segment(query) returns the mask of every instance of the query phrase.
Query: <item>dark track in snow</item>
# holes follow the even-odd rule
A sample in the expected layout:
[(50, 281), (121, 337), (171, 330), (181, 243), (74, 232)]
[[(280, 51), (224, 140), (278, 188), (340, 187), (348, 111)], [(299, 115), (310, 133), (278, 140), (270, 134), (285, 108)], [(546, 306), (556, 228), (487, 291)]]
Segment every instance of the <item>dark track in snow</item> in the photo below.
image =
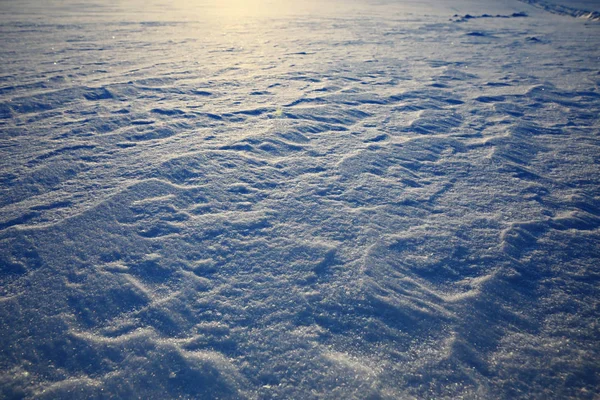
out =
[(600, 4), (596, 1), (579, 1), (584, 8), (578, 8), (573, 4), (566, 2), (569, 6), (555, 2), (539, 0), (518, 0), (525, 3), (544, 10), (555, 14), (580, 18), (592, 21), (600, 21)]

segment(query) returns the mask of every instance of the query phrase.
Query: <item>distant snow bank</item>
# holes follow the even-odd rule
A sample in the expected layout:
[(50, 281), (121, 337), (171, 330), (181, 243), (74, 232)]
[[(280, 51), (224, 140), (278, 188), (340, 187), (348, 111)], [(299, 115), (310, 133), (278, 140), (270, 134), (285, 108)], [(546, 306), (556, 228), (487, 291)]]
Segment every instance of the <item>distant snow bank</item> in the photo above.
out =
[[(595, 21), (600, 21), (600, 5), (598, 1), (587, 1), (583, 0), (579, 1), (542, 0), (520, 0), (520, 1), (555, 14), (564, 15)], [(565, 2), (569, 5), (564, 5)]]

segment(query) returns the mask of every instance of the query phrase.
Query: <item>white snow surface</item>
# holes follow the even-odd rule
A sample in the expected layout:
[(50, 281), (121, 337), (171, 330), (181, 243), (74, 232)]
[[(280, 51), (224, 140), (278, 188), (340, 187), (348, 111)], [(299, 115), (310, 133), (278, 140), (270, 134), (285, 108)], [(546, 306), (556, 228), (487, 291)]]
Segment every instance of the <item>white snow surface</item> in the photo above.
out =
[(600, 0), (571, 0), (567, 1), (559, 0), (520, 0), (520, 1), (556, 14), (570, 16), (595, 21), (600, 21)]
[[(0, 2), (0, 280), (0, 399), (31, 399), (599, 399), (600, 385), (600, 22), (557, 11), (558, 1), (478, 1), (340, 0), (296, 3), (289, 0), (144, 2), (53, 0)], [(566, 3), (570, 10), (594, 11)]]

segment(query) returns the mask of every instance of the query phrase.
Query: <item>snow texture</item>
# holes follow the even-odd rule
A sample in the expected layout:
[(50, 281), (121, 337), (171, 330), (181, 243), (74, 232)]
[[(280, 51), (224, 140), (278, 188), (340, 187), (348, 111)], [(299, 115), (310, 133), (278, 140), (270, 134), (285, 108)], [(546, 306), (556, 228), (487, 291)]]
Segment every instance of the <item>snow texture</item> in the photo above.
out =
[(596, 9), (549, 1), (427, 1), (355, 0), (301, 3), (283, 0), (176, 2), (35, 0), (1, 1), (0, 51), (0, 399), (30, 399), (597, 399), (600, 395), (600, 26)]
[(600, 2), (597, 0), (572, 0), (567, 2), (555, 0), (521, 0), (523, 2), (556, 14), (569, 16), (586, 19), (594, 21), (600, 21)]

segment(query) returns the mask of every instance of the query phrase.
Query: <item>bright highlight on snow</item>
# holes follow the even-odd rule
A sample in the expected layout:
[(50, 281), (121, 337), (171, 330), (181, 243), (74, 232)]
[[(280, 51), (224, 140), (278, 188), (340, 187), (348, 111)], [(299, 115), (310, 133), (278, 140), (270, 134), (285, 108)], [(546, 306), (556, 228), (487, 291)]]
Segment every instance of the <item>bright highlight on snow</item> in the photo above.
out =
[(599, 331), (600, 221), (600, 27), (597, 2), (584, 0), (450, 0), (444, 1), (358, 0), (299, 3), (285, 0), (155, 2), (26, 0), (0, 2), (0, 387), (0, 399), (593, 399), (600, 397)]

